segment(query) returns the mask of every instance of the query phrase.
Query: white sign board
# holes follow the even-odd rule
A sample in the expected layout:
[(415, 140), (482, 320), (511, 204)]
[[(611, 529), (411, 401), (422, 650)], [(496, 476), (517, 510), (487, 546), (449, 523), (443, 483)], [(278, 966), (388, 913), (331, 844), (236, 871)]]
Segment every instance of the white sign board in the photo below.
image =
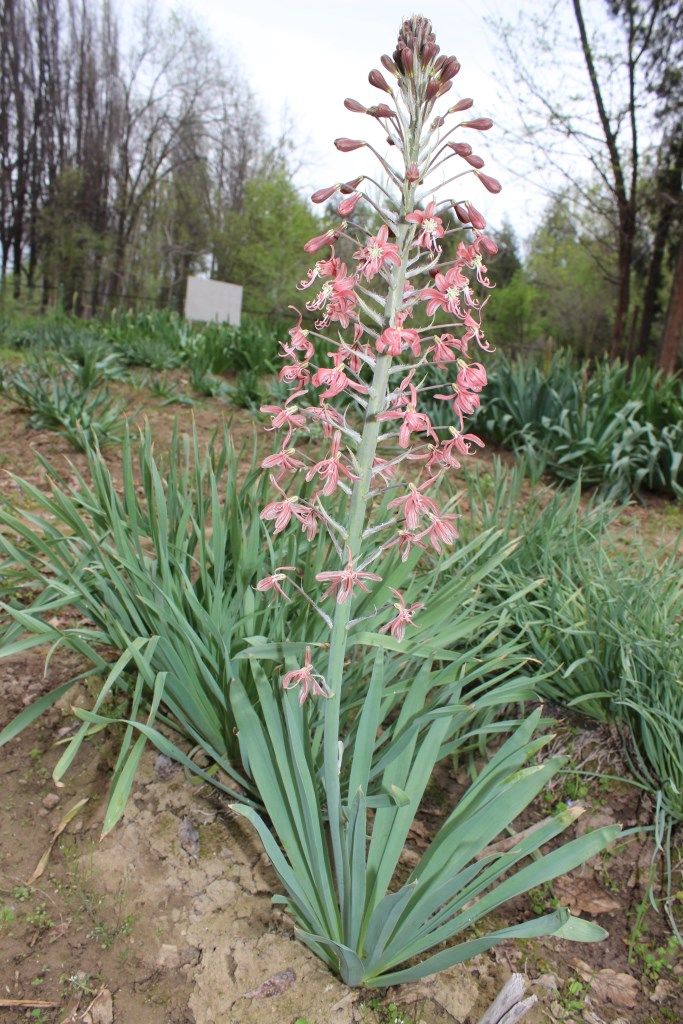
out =
[(240, 326), (243, 286), (220, 281), (191, 276), (188, 277), (184, 312), (186, 319), (193, 321), (215, 321), (236, 326)]

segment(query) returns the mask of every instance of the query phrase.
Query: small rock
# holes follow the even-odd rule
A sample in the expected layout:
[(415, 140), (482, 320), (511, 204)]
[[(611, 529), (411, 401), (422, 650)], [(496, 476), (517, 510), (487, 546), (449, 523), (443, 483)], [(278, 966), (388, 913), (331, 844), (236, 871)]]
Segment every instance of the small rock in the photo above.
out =
[(50, 810), (54, 809), (60, 802), (60, 796), (55, 793), (48, 793), (42, 800), (42, 804), (45, 809)]
[(582, 1015), (585, 1024), (605, 1024), (604, 1019), (594, 1012), (585, 1008)]
[(657, 983), (650, 997), (650, 1001), (654, 1003), (661, 1003), (667, 999), (672, 992), (672, 986), (670, 982), (664, 979), (660, 979)]
[(200, 850), (199, 834), (189, 817), (185, 816), (182, 820), (179, 829), (179, 838), (180, 844), (184, 851), (192, 858), (198, 858)]
[(551, 973), (547, 973), (540, 976), (536, 979), (535, 984), (548, 991), (557, 991), (559, 987), (557, 975)]
[(201, 958), (201, 950), (194, 946), (186, 946), (179, 954), (180, 966), (194, 966), (198, 964)]
[(157, 955), (157, 966), (163, 969), (174, 970), (178, 968), (181, 964), (181, 960), (177, 945), (171, 944), (162, 944)]
[(113, 1024), (113, 1002), (111, 992), (107, 989), (103, 989), (97, 996), (91, 1005), (88, 1011), (82, 1018), (84, 1024)]
[(261, 984), (258, 988), (245, 993), (243, 998), (268, 998), (279, 995), (292, 985), (296, 980), (295, 972), (290, 968), (277, 973)]
[(154, 769), (158, 778), (162, 780), (166, 780), (171, 777), (177, 766), (173, 760), (167, 756), (161, 753), (159, 753), (155, 761)]
[(598, 971), (591, 981), (591, 990), (595, 997), (601, 1001), (610, 1003), (621, 1008), (633, 1008), (636, 1004), (640, 988), (636, 979), (627, 973), (617, 972), (609, 968)]

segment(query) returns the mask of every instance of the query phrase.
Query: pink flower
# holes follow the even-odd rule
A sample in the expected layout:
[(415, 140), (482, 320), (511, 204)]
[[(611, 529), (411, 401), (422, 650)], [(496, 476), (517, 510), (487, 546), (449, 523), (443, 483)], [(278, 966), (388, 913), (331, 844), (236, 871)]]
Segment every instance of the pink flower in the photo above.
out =
[(451, 385), (453, 393), (449, 395), (447, 394), (436, 394), (434, 399), (451, 401), (453, 410), (459, 417), (461, 424), (464, 416), (472, 415), (480, 406), (480, 399), (477, 393), (468, 391), (463, 388), (459, 388), (457, 384)]
[(317, 516), (315, 510), (305, 505), (301, 504), (294, 513), (309, 541), (313, 540), (317, 532), (318, 524)]
[(377, 417), (379, 421), (385, 421), (397, 419), (402, 420), (399, 432), (399, 446), (405, 449), (409, 447), (411, 433), (418, 432), (426, 432), (438, 442), (438, 437), (434, 431), (429, 416), (425, 413), (417, 411), (417, 390), (413, 384), (409, 386), (410, 394), (410, 400), (405, 408), (382, 413)]
[(334, 397), (349, 388), (364, 394), (368, 391), (367, 387), (350, 379), (341, 367), (336, 367), (332, 368), (322, 367), (314, 374), (311, 382), (315, 388), (326, 387), (325, 391), (321, 393), (320, 398), (323, 400)]
[(277, 568), (274, 573), (258, 581), (255, 587), (256, 591), (264, 593), (272, 590), (288, 602), (291, 600), (285, 593), (280, 585), (282, 581), (287, 579), (286, 573), (294, 571), (294, 566), (283, 566)]
[(399, 642), (403, 640), (405, 633), (406, 625), (413, 625), (413, 616), (418, 611), (424, 607), (424, 603), (416, 602), (409, 606), (407, 606), (401, 593), (393, 588), (390, 588), (397, 600), (394, 606), (398, 613), (393, 619), (380, 629), (380, 632), (390, 632), (393, 637)]
[(268, 405), (260, 407), (260, 411), (271, 416), (271, 426), (266, 430), (275, 430), (280, 429), (285, 426), (288, 427), (290, 434), (293, 429), (299, 428), (305, 426), (306, 421), (304, 415), (298, 411), (298, 407), (295, 405), (288, 406), (285, 403), (285, 407), (281, 407), (273, 405)]
[(395, 243), (388, 243), (388, 227), (384, 224), (379, 230), (376, 236), (370, 236), (365, 245), (353, 253), (353, 258), (359, 261), (359, 272), (369, 280), (379, 272), (383, 265), (387, 263), (400, 264), (400, 257), (398, 247)]
[(340, 475), (350, 480), (358, 479), (356, 475), (344, 464), (341, 452), (341, 434), (337, 431), (333, 438), (330, 457), (322, 460), (315, 464), (306, 474), (306, 480), (310, 482), (317, 473), (325, 481), (321, 493), (325, 496), (331, 496), (335, 491), (339, 483)]
[(333, 255), (329, 259), (316, 262), (312, 269), (308, 270), (306, 279), (299, 282), (297, 286), (297, 290), (304, 290), (310, 287), (318, 277), (334, 276), (341, 265), (341, 260)]
[(271, 502), (263, 508), (260, 514), (260, 518), (265, 521), (274, 521), (275, 525), (274, 534), (278, 534), (286, 528), (290, 521), (298, 504), (298, 498), (285, 497), (281, 500)]
[(421, 230), (416, 240), (416, 244), (420, 247), (432, 250), (437, 248), (436, 241), (445, 235), (442, 220), (435, 214), (436, 204), (432, 200), (427, 206), (424, 211), (416, 210), (406, 216), (406, 221), (420, 225)]
[(393, 357), (399, 357), (406, 347), (410, 348), (415, 358), (419, 358), (421, 350), (421, 339), (418, 331), (413, 329), (405, 329), (401, 326), (387, 327), (377, 339), (376, 344), (377, 351), (381, 354), (385, 353)]
[(279, 373), (279, 379), (286, 383), (302, 386), (306, 386), (310, 379), (310, 372), (308, 368), (308, 362), (299, 362), (295, 361), (282, 367)]
[(339, 571), (327, 571), (316, 574), (316, 580), (323, 583), (330, 583), (322, 597), (322, 601), (332, 594), (335, 594), (337, 603), (342, 604), (352, 596), (354, 587), (369, 593), (369, 589), (365, 582), (367, 580), (380, 581), (382, 577), (377, 574), (359, 571), (354, 569), (352, 556), (350, 554), (347, 567)]
[(472, 363), (461, 368), (457, 376), (457, 383), (462, 388), (469, 389), (476, 392), (480, 392), (487, 384), (487, 376), (486, 371), (483, 365), (479, 363)]
[(430, 513), (439, 514), (439, 508), (433, 500), (422, 493), (422, 489), (433, 483), (432, 477), (418, 488), (410, 482), (408, 494), (399, 497), (388, 503), (388, 508), (396, 507), (401, 509), (408, 530), (413, 530), (417, 528), (420, 516)]
[(482, 439), (473, 433), (460, 434), (452, 426), (450, 430), (453, 436), (453, 440), (447, 443), (453, 445), (462, 455), (469, 455), (473, 454), (473, 449), (470, 444), (471, 442), (482, 449), (485, 445)]
[(414, 532), (409, 530), (401, 530), (396, 534), (386, 543), (385, 548), (387, 550), (394, 546), (398, 546), (402, 562), (408, 561), (412, 547), (417, 547), (425, 550), (426, 546), (421, 540), (423, 534)]
[(387, 482), (389, 482), (395, 477), (396, 471), (396, 466), (383, 458), (375, 456), (372, 467), (372, 474), (380, 477)]
[(426, 350), (426, 355), (432, 355), (432, 362), (437, 366), (442, 367), (447, 364), (456, 360), (456, 351), (466, 354), (467, 346), (462, 341), (447, 333), (440, 336), (435, 336), (433, 345)]
[(433, 548), (439, 553), (443, 546), (452, 544), (458, 538), (458, 533), (453, 524), (459, 516), (453, 515), (444, 515), (440, 516), (433, 514), (429, 514), (430, 524), (424, 534), (429, 540)]
[(343, 426), (344, 420), (340, 413), (335, 409), (322, 401), (319, 406), (308, 407), (305, 411), (306, 415), (312, 419), (317, 420), (321, 423), (325, 437), (332, 437), (334, 430), (339, 426)]
[(297, 686), (301, 687), (299, 694), (299, 702), (302, 706), (309, 695), (328, 698), (332, 696), (322, 675), (313, 669), (311, 650), (307, 645), (305, 650), (304, 667), (286, 672), (282, 679), (282, 686), (286, 690)]
[(461, 317), (461, 297), (466, 296), (469, 291), (469, 281), (457, 264), (448, 270), (446, 274), (436, 273), (434, 287), (427, 288), (422, 290), (419, 297), (427, 303), (426, 311), (428, 316), (432, 316), (440, 308), (456, 316)]
[(277, 469), (280, 471), (277, 475), (276, 480), (286, 473), (303, 468), (304, 464), (300, 460), (296, 458), (296, 450), (293, 448), (288, 448), (282, 447), (280, 451), (267, 457), (262, 461), (261, 466), (266, 469)]

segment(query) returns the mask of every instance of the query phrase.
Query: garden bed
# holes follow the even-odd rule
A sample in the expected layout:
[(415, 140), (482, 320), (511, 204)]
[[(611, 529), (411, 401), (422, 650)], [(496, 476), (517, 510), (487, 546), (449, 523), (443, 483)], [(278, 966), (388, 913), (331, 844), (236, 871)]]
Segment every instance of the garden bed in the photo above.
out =
[[(360, 1021), (474, 1021), (514, 967), (527, 973), (540, 1000), (536, 1019), (637, 1024), (670, 1024), (680, 995), (680, 975), (665, 919), (648, 908), (645, 894), (652, 844), (647, 832), (629, 838), (605, 856), (531, 895), (534, 913), (553, 908), (556, 899), (605, 926), (611, 935), (604, 943), (579, 947), (567, 942), (537, 940), (503, 947), (428, 981), (390, 991), (385, 997), (347, 989), (295, 940), (287, 917), (271, 907), (268, 894), (278, 886), (248, 827), (236, 820), (216, 794), (154, 751), (147, 753), (122, 824), (100, 844), (99, 835), (116, 744), (113, 737), (84, 745), (62, 789), (56, 790), (50, 776), (62, 748), (54, 745), (74, 729), (66, 699), (3, 751), (1, 774), (4, 827), (0, 839), (2, 999), (33, 1000), (36, 1006), (0, 1010), (0, 1020), (159, 1022), (166, 1024), (246, 1024), (267, 1019), (279, 1024)], [(546, 815), (561, 802), (578, 802), (587, 808), (576, 829), (618, 821), (628, 827), (651, 822), (653, 809), (638, 789), (621, 782), (585, 782), (585, 777), (571, 774), (536, 802), (516, 828)], [(46, 477), (35, 456), (38, 452), (64, 472), (68, 459), (81, 472), (87, 460), (52, 432), (28, 432), (24, 417), (1, 404), (2, 468), (44, 486)], [(118, 383), (116, 389), (129, 407), (143, 407), (160, 450), (168, 443), (176, 416), (185, 428), (194, 420), (204, 441), (223, 419), (230, 419), (233, 439), (252, 443), (254, 420), (247, 414), (230, 412), (219, 400), (207, 399), (190, 410), (167, 405), (149, 394)], [(0, 664), (3, 724), (34, 697), (74, 674), (73, 659), (57, 653), (44, 678), (42, 650)], [(623, 511), (611, 535), (626, 550), (639, 537), (660, 554), (673, 545), (681, 523), (681, 511), (662, 498), (649, 497)], [(625, 774), (613, 739), (604, 728), (576, 718), (563, 722), (555, 742), (569, 753), (573, 764), (615, 775)], [(418, 853), (465, 782), (463, 770), (442, 764), (405, 849), (406, 864)], [(41, 878), (27, 884), (67, 811), (87, 796), (88, 801), (58, 837)], [(0, 489), (10, 501), (16, 496), (14, 482), (3, 472)], [(489, 472), (491, 454), (488, 449), (477, 461), (477, 472)], [(117, 448), (111, 448), (106, 459), (117, 480)], [(521, 917), (530, 906), (527, 896), (515, 908)], [(40, 1000), (58, 1005), (40, 1008)]]

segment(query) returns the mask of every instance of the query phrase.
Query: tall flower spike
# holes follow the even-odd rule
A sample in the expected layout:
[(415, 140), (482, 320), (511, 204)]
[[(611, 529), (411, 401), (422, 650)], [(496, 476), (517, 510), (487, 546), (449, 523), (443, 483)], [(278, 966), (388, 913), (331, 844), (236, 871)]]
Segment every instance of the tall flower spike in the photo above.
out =
[[(262, 461), (281, 493), (265, 506), (262, 517), (279, 534), (296, 521), (310, 540), (321, 530), (328, 534), (327, 563), (316, 575), (322, 599), (332, 596), (337, 600), (326, 676), (335, 695), (329, 706), (336, 717), (342, 681), (347, 631), (353, 628), (352, 605), (364, 595), (377, 607), (385, 607), (385, 599), (375, 595), (381, 583), (384, 563), (397, 546), (401, 556), (441, 549), (457, 540), (456, 513), (441, 511), (436, 492), (445, 475), (454, 473), (482, 440), (465, 432), (464, 419), (478, 409), (487, 378), (484, 365), (469, 359), (469, 343), (489, 349), (481, 324), (484, 290), (491, 287), (486, 264), (496, 245), (484, 234), (485, 218), (465, 196), (444, 200), (440, 168), (446, 160), (463, 161), (489, 192), (497, 191), (497, 182), (485, 173), (466, 136), (491, 129), (490, 118), (469, 115), (453, 127), (448, 119), (473, 107), (468, 97), (438, 111), (439, 100), (460, 70), (457, 57), (440, 53), (429, 20), (418, 16), (404, 20), (393, 55), (380, 58), (383, 69), (370, 72), (369, 83), (391, 98), (391, 105), (345, 100), (347, 111), (367, 114), (389, 134), (389, 155), (364, 139), (341, 137), (334, 141), (340, 154), (363, 149), (380, 167), (349, 181), (325, 185), (312, 194), (316, 204), (338, 197), (339, 218), (351, 218), (360, 203), (371, 206), (374, 218), (370, 229), (364, 228), (365, 218), (343, 220), (310, 240), (303, 248), (310, 253), (326, 250), (298, 286), (311, 296), (280, 350), (285, 361), (279, 376), (294, 392), (286, 403), (263, 407), (271, 417), (271, 428), (287, 432), (278, 451)], [(428, 401), (445, 400), (454, 412), (450, 437), (441, 438), (424, 405), (426, 393), (417, 369), (432, 362), (448, 375), (448, 384)], [(319, 486), (310, 505), (284, 492), (279, 482), (288, 477), (291, 493), (298, 475)], [(292, 431), (299, 437), (315, 423), (320, 450), (302, 460), (303, 447), (291, 447)], [(382, 629), (395, 636), (406, 628), (412, 609), (400, 600), (397, 614)], [(372, 525), (373, 503), (386, 494), (387, 522)], [(432, 321), (428, 329), (407, 323), (418, 306)], [(345, 263), (334, 251), (339, 239), (354, 256)], [(325, 756), (329, 770), (337, 755), (328, 736)], [(366, 183), (382, 181), (371, 194)]]

